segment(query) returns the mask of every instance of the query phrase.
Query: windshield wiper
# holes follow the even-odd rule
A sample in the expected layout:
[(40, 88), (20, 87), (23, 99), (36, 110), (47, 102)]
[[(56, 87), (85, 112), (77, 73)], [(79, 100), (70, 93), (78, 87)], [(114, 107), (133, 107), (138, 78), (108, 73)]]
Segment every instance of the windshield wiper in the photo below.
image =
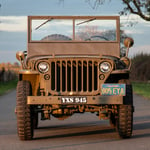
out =
[(37, 27), (34, 29), (37, 30), (38, 29), (45, 24), (50, 21), (54, 19), (52, 18), (45, 21), (45, 22), (41, 24)]
[(92, 18), (92, 19), (87, 20), (79, 23), (75, 25), (79, 25), (85, 23), (90, 22), (94, 20), (96, 20), (96, 18)]

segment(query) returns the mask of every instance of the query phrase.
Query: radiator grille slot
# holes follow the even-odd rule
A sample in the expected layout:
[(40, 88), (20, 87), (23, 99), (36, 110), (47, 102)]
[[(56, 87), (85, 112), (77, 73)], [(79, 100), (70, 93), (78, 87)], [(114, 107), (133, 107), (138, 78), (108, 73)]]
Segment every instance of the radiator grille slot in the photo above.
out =
[(62, 92), (62, 93), (65, 92), (90, 92), (97, 91), (98, 89), (98, 63), (97, 61), (87, 60), (55, 60), (57, 61), (52, 61), (50, 62), (51, 66), (51, 91)]

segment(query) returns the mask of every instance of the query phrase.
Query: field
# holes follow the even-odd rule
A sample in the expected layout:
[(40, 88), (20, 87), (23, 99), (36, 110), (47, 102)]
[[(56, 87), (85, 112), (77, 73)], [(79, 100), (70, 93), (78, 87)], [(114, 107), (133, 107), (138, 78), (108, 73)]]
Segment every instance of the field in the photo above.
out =
[(146, 98), (150, 99), (150, 83), (145, 83), (137, 82), (133, 82), (132, 85), (133, 85), (133, 89), (134, 93), (139, 94), (137, 95), (141, 95)]
[(0, 83), (0, 95), (2, 95), (10, 91), (11, 90), (16, 88), (17, 83), (17, 79), (14, 80), (2, 83)]

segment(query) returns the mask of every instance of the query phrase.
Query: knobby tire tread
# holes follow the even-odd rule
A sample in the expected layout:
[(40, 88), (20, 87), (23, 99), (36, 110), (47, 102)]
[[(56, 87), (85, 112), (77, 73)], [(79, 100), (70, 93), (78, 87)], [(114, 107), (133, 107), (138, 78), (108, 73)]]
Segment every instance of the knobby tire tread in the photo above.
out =
[(17, 111), (17, 123), (18, 135), (21, 141), (22, 140), (31, 140), (33, 137), (33, 128), (31, 114), (32, 114), (30, 106), (27, 105), (27, 96), (31, 95), (31, 86), (29, 81), (18, 81), (17, 88), (17, 103), (16, 107)]

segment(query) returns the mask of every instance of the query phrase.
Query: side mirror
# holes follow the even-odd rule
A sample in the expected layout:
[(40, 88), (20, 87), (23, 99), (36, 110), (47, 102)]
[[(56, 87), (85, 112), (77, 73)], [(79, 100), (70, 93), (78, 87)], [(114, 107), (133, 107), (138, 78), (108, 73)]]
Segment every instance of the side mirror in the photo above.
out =
[(132, 38), (128, 37), (124, 40), (124, 46), (127, 48), (129, 48), (133, 46), (134, 42), (134, 40)]
[(20, 61), (22, 69), (26, 68), (26, 66), (24, 60), (26, 55), (25, 52), (19, 51), (16, 53), (16, 58)]
[(25, 56), (25, 55), (22, 51), (18, 51), (16, 54), (16, 58), (20, 61), (24, 60)]
[(127, 49), (126, 53), (126, 57), (128, 57), (129, 49), (129, 48), (133, 46), (134, 42), (134, 40), (132, 38), (128, 37), (124, 40), (124, 45)]

